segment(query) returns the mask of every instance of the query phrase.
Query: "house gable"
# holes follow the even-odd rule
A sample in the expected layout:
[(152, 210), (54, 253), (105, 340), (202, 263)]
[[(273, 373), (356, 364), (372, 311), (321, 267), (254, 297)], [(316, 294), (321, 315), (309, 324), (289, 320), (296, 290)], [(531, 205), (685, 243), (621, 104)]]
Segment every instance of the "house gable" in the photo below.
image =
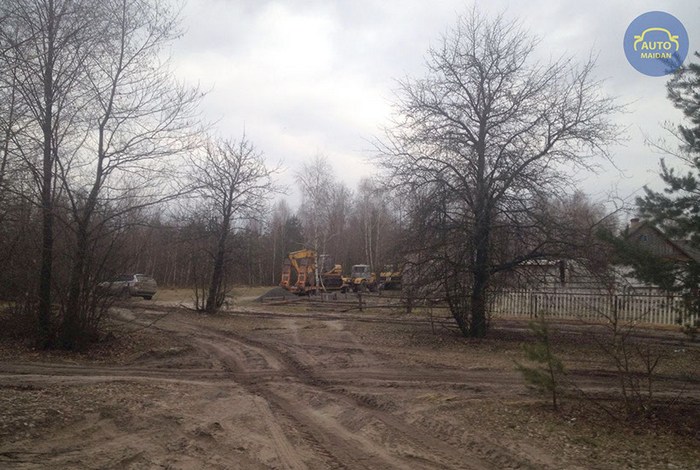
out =
[(656, 255), (669, 260), (682, 262), (695, 260), (695, 258), (685, 250), (676, 242), (670, 239), (659, 229), (645, 222), (639, 222), (634, 219), (630, 225), (630, 229), (626, 237), (628, 241)]

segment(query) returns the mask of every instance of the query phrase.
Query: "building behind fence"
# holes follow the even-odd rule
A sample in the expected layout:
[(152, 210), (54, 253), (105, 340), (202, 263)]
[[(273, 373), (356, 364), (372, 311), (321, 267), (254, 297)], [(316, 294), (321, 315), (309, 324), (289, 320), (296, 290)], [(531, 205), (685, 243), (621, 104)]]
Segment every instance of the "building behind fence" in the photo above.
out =
[(534, 317), (541, 314), (554, 318), (588, 320), (592, 321), (616, 318), (623, 321), (669, 325), (676, 324), (679, 316), (685, 309), (681, 296), (657, 289), (641, 289), (635, 288), (612, 292), (590, 289), (586, 290), (550, 288), (552, 289), (508, 289), (497, 292), (494, 296), (491, 311), (494, 316), (517, 316)]

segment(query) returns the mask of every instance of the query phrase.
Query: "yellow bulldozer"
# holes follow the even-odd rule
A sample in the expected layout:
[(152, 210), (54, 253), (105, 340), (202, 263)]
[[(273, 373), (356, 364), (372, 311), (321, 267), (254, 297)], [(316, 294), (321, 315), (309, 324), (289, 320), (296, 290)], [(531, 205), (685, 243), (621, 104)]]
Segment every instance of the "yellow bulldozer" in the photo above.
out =
[(395, 269), (393, 265), (386, 265), (377, 277), (376, 272), (372, 272), (369, 265), (363, 264), (361, 265), (353, 265), (350, 276), (347, 282), (347, 288), (357, 292), (368, 291), (373, 292), (384, 289), (391, 290), (396, 290), (401, 289), (402, 273), (401, 269)]
[(372, 272), (370, 266), (365, 264), (353, 265), (351, 271), (350, 277), (348, 281), (347, 289), (351, 289), (355, 292), (359, 292), (368, 291), (375, 292), (378, 287), (378, 282), (376, 273)]
[(315, 250), (306, 249), (288, 253), (288, 258), (284, 261), (280, 286), (298, 295), (304, 295), (317, 292), (336, 290), (343, 290), (347, 288), (346, 279), (342, 275), (342, 266), (337, 264), (328, 270), (318, 273), (318, 283), (316, 279), (316, 268), (318, 263), (322, 271), (323, 269), (324, 254), (319, 257)]
[(402, 281), (402, 270), (399, 268), (395, 268), (394, 265), (385, 265), (383, 271), (380, 272), (379, 283), (380, 289), (393, 290), (400, 290)]

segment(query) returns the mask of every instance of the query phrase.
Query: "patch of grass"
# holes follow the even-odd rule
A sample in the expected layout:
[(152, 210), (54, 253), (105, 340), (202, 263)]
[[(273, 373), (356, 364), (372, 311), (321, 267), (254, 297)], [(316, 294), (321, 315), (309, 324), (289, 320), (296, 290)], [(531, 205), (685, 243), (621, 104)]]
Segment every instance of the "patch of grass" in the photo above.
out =
[(182, 302), (191, 301), (193, 294), (193, 288), (159, 288), (157, 293), (154, 299), (158, 301), (173, 302)]

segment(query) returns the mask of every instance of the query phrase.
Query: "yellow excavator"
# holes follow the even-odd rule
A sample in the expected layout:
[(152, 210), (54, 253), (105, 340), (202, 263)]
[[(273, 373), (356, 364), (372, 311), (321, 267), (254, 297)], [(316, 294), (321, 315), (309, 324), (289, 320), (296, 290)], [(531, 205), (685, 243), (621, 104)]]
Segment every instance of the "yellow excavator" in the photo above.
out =
[[(288, 253), (288, 258), (284, 261), (280, 286), (290, 291), (299, 295), (303, 295), (318, 291), (341, 290), (346, 288), (346, 280), (342, 275), (342, 266), (337, 264), (331, 269), (325, 272), (319, 273), (319, 282), (317, 286), (315, 273), (318, 256), (314, 250), (306, 249)], [(296, 280), (292, 279), (294, 273), (296, 276)]]
[(385, 265), (384, 270), (380, 272), (379, 285), (381, 289), (392, 290), (396, 290), (401, 289), (402, 275), (402, 271), (400, 268), (396, 269), (393, 265)]

